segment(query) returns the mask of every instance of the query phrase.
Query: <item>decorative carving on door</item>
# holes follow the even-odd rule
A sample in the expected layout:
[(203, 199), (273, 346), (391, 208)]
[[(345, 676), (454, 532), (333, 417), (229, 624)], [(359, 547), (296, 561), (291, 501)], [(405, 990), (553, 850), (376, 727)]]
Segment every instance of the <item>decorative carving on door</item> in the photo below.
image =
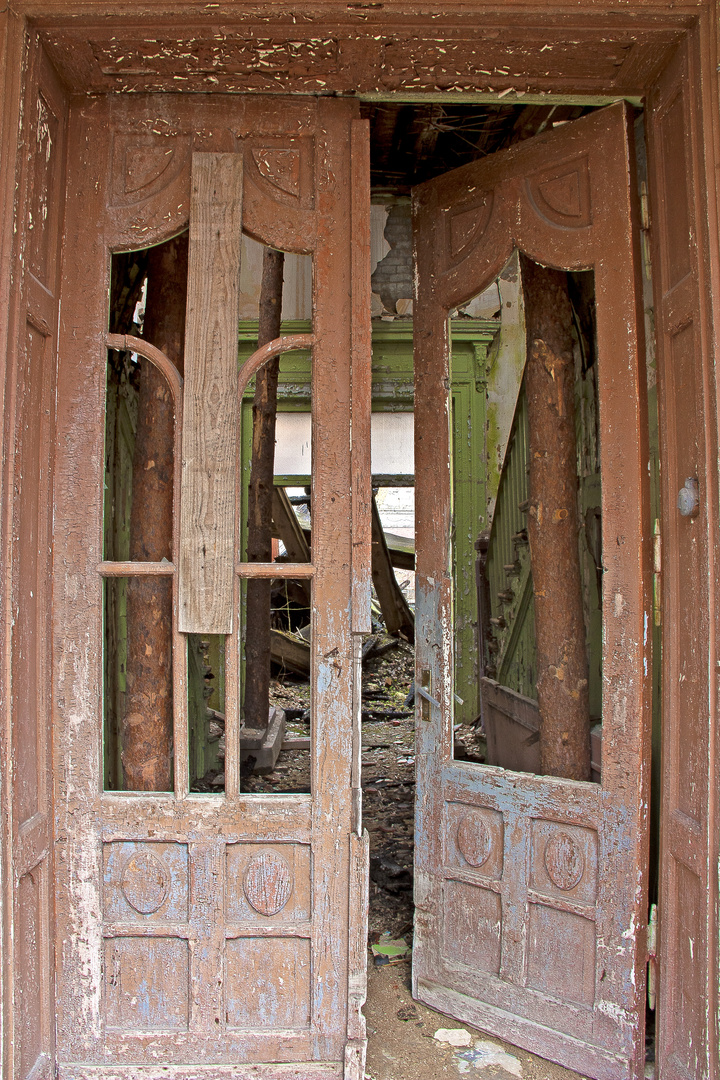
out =
[(579, 159), (558, 165), (529, 177), (526, 181), (527, 196), (539, 217), (551, 224), (563, 228), (582, 229), (592, 224), (589, 163), (586, 155), (582, 155)]

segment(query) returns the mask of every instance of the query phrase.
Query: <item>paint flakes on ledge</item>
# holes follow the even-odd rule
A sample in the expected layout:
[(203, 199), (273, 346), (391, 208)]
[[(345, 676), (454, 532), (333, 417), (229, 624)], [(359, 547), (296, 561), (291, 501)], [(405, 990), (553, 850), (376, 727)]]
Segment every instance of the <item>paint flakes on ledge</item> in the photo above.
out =
[(522, 1067), (519, 1059), (508, 1053), (498, 1044), (489, 1040), (477, 1039), (471, 1048), (456, 1051), (460, 1074), (469, 1074), (472, 1068), (479, 1070), (489, 1070), (486, 1074), (487, 1080), (509, 1080), (515, 1078), (522, 1080)]
[(453, 1028), (455, 1029), (440, 1028), (435, 1033), (433, 1037), (437, 1042), (446, 1043), (455, 1047), (470, 1047), (472, 1039), (470, 1032), (463, 1028)]

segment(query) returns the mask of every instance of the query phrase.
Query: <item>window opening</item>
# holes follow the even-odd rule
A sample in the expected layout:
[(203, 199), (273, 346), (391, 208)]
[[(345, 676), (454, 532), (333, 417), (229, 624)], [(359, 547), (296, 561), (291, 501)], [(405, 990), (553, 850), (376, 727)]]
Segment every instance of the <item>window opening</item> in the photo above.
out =
[[(565, 664), (577, 666), (578, 705), (569, 721), (578, 724), (580, 751), (587, 753), (588, 728), (595, 766), (581, 778), (600, 780), (602, 652), (602, 575), (599, 430), (598, 426), (593, 275), (552, 272), (558, 309), (564, 294), (567, 379), (562, 407), (546, 406), (548, 398), (527, 387), (533, 374), (525, 340), (527, 317), (520, 280), (527, 286), (533, 264), (516, 254), (497, 283), (500, 295), (513, 297), (500, 305), (498, 333), (488, 356), (486, 431), (496, 444), (496, 471), (488, 477), (489, 528), (478, 540), (478, 625), (482, 726), (486, 740), (486, 762), (521, 771), (550, 773), (542, 764), (543, 707), (551, 722), (565, 703), (548, 704), (554, 677), (548, 659), (564, 639), (578, 644), (573, 657), (565, 655)], [(534, 580), (542, 574), (541, 597), (558, 606), (550, 625), (537, 626)], [(552, 468), (545, 474), (533, 473), (533, 462), (549, 460), (554, 453)], [(562, 628), (574, 603), (575, 621), (570, 635)], [(545, 537), (565, 529), (565, 520), (572, 521), (567, 536), (554, 536), (549, 549)], [(555, 526), (540, 529), (549, 516)], [(556, 437), (562, 429), (562, 446)]]
[[(261, 406), (272, 415), (273, 452), (267, 455), (267, 433), (258, 441), (259, 375), (249, 383), (242, 400), (242, 507), (239, 537), (241, 562), (258, 557), (252, 530), (258, 506), (252, 491), (258, 475), (259, 456), (265, 454), (264, 497), (265, 556), (278, 567), (277, 575), (255, 582), (244, 578), (240, 584), (240, 618), (244, 648), (240, 658), (241, 744), (240, 787), (245, 793), (311, 792), (311, 750), (313, 731), (311, 712), (312, 602), (312, 364), (309, 349), (283, 354), (275, 365), (273, 402)], [(279, 334), (310, 333), (312, 326), (312, 257), (285, 255), (284, 281), (275, 291), (284, 316), (275, 323)], [(240, 320), (240, 355), (252, 350), (257, 333), (253, 320)], [(262, 607), (263, 639), (256, 634), (258, 605)], [(283, 572), (287, 565), (297, 565), (300, 571), (295, 575)]]
[(101, 572), (105, 578), (104, 714), (105, 788), (111, 790), (168, 792), (175, 789), (174, 766), (175, 680), (178, 675), (172, 613), (174, 589), (176, 469), (178, 464), (176, 412), (180, 393), (187, 279), (187, 237), (187, 232), (150, 250), (113, 256), (109, 332), (164, 344), (167, 369), (128, 347), (111, 348), (108, 352), (105, 445), (104, 560)]

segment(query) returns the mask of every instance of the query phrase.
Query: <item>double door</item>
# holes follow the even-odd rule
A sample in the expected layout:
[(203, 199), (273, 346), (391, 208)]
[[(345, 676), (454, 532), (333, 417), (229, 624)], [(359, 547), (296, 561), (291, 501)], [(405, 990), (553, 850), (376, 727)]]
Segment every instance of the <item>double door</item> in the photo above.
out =
[[(55, 522), (55, 786), (58, 1072), (62, 1078), (109, 1077), (363, 1077), (368, 845), (360, 821), (360, 636), (369, 629), (370, 567), (369, 145), (367, 129), (351, 102), (333, 99), (236, 98), (232, 103), (169, 95), (162, 98), (96, 99), (71, 112), (66, 254), (59, 374)], [(639, 328), (640, 282), (627, 109), (620, 104), (426, 184), (415, 191), (417, 293), (415, 307), (417, 553), (417, 782), (415, 994), (441, 1010), (599, 1079), (642, 1075), (651, 689), (649, 539), (644, 352)], [(453, 759), (452, 508), (448, 314), (492, 282), (516, 248), (540, 264), (595, 274), (603, 519), (603, 773), (601, 785), (505, 771)], [(176, 477), (173, 558), (162, 564), (113, 563), (103, 552), (103, 423), (108, 345), (107, 309), (111, 253), (158, 243), (191, 224), (190, 278), (220, 324), (234, 321), (201, 282), (213, 269), (193, 254), (191, 191), (201, 168), (211, 168), (208, 221), (224, 213), (223, 168), (235, 175), (239, 228), (265, 244), (313, 257), (313, 307), (310, 339), (276, 346), (313, 349), (312, 561), (286, 574), (304, 577), (312, 595), (310, 793), (259, 795), (242, 791), (238, 723), (242, 665), (238, 632), (244, 580), (284, 572), (244, 563), (239, 549), (240, 477), (210, 445), (217, 426), (236, 449), (240, 398), (251, 368), (213, 393), (198, 418), (196, 390), (230, 354), (212, 325), (182, 384), (169, 372), (175, 403)], [(105, 790), (103, 779), (103, 594), (109, 579), (169, 577), (173, 595), (173, 790), (129, 793)], [(225, 791), (208, 795), (190, 791), (185, 636), (198, 630), (225, 635), (227, 664)], [(226, 479), (215, 513), (187, 514), (197, 478), (213, 459)], [(193, 623), (221, 596), (219, 624)], [(204, 463), (191, 480), (190, 446)], [(210, 518), (216, 555), (207, 555)]]

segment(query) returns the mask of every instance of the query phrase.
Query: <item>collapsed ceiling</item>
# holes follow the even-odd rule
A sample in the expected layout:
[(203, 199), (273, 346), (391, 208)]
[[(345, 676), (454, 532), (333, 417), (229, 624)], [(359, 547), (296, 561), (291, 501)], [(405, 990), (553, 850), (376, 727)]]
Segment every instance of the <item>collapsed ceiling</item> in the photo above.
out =
[(363, 104), (362, 113), (371, 123), (371, 183), (374, 195), (408, 195), (411, 187), (444, 172), (538, 134), (547, 128), (576, 119), (589, 110), (586, 106), (561, 104), (484, 104), (468, 105), (431, 103), (420, 105), (384, 102)]

